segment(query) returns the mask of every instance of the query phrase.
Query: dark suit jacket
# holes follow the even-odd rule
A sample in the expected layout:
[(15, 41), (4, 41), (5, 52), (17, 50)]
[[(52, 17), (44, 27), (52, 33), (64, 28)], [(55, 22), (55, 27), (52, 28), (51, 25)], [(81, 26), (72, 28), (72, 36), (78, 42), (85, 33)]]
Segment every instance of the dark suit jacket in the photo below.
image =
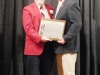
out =
[(62, 20), (66, 20), (66, 24), (65, 28), (64, 35), (63, 37), (66, 42), (64, 45), (63, 43), (63, 45), (56, 42), (54, 42), (54, 47), (55, 53), (59, 53), (74, 52), (79, 52), (80, 46), (80, 37), (79, 33), (82, 25), (81, 17), (79, 5), (74, 1), (76, 0), (65, 0), (59, 10), (57, 14), (56, 19)]

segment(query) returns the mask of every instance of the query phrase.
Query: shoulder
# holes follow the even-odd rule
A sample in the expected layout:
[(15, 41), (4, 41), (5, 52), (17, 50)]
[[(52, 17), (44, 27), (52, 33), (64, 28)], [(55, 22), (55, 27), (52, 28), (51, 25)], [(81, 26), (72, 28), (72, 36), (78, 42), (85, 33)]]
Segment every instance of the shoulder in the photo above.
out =
[(78, 3), (74, 0), (68, 0), (68, 4), (70, 8), (74, 6), (78, 6), (79, 7)]
[(76, 0), (68, 0), (68, 5), (67, 5), (69, 12), (75, 11), (79, 11), (80, 13), (80, 9), (79, 5)]
[(34, 5), (36, 4), (32, 3), (28, 5), (23, 8), (23, 10), (29, 10), (34, 9)]

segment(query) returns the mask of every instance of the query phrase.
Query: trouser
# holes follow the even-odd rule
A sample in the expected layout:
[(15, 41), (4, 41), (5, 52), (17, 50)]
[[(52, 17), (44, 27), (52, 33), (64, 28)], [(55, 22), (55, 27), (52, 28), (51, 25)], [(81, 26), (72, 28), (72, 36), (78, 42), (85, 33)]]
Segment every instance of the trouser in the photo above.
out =
[(77, 57), (77, 53), (65, 53), (63, 54), (57, 54), (56, 57), (57, 65), (58, 75), (75, 75), (75, 65)]
[(48, 43), (45, 45), (45, 47), (42, 54), (40, 55), (35, 56), (37, 55), (29, 55), (25, 56), (25, 67), (26, 71), (25, 69), (26, 73), (25, 71), (26, 75), (38, 75), (39, 72), (40, 74), (41, 75), (50, 75), (51, 74), (51, 70), (53, 65), (54, 59), (55, 54), (52, 48), (52, 44)]

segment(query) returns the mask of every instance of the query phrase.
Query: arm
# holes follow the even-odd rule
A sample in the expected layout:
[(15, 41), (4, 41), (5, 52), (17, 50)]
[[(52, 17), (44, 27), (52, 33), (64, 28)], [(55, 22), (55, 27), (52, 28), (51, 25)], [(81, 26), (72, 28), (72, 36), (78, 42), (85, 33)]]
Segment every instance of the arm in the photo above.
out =
[(71, 25), (68, 31), (63, 37), (66, 42), (66, 43), (70, 43), (77, 35), (77, 32), (78, 34), (80, 30), (82, 25), (81, 16), (79, 7), (77, 3), (74, 3), (69, 11), (69, 17), (71, 24)]
[[(23, 26), (26, 34), (32, 41), (36, 43), (39, 43), (39, 42), (47, 42), (47, 41), (52, 41), (50, 39), (44, 36), (40, 36), (36, 30), (34, 30), (34, 27), (39, 25), (39, 19), (38, 18), (36, 18), (36, 16), (34, 17), (34, 19), (32, 19), (32, 16), (29, 10), (26, 9), (23, 9)], [(34, 22), (32, 20), (34, 20)], [(37, 19), (37, 20), (36, 20)]]
[[(22, 20), (23, 18), (23, 26), (26, 34), (30, 39), (36, 43), (39, 43), (42, 37), (39, 35), (38, 35), (37, 31), (35, 31), (33, 26), (34, 26), (36, 25), (33, 25), (32, 20), (31, 14), (30, 11), (24, 8), (23, 11)], [(34, 19), (34, 21), (35, 21), (35, 20)]]

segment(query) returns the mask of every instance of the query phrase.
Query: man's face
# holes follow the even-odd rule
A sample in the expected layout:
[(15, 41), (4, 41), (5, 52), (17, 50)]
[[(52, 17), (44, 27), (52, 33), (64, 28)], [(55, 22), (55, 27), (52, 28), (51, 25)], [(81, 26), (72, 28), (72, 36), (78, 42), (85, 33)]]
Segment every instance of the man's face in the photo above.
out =
[(44, 4), (45, 2), (45, 0), (35, 0), (37, 4), (41, 5), (40, 6)]

